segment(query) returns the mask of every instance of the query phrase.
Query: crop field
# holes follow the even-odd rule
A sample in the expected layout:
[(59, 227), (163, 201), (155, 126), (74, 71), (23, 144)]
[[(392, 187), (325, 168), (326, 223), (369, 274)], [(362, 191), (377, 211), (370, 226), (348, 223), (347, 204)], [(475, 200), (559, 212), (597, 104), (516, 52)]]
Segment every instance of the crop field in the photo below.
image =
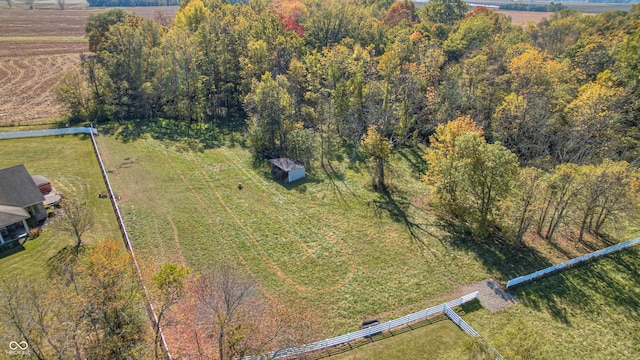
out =
[[(105, 9), (80, 10), (72, 9), (62, 11), (40, 10), (0, 9), (0, 126), (22, 125), (55, 121), (64, 111), (56, 104), (52, 90), (59, 81), (59, 76), (65, 72), (73, 69), (80, 61), (80, 54), (88, 52), (88, 44), (85, 36), (84, 27), (88, 15)], [(142, 7), (126, 9), (146, 18), (153, 18), (157, 11), (173, 16), (178, 7)]]

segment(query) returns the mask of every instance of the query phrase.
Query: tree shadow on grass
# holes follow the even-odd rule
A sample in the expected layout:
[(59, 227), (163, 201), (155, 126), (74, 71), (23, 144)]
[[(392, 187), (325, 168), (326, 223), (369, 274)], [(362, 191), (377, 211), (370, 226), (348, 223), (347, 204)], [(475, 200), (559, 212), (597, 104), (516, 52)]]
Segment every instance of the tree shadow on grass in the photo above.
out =
[(410, 166), (413, 172), (416, 177), (420, 177), (427, 172), (427, 162), (423, 159), (424, 153), (419, 151), (419, 149), (415, 148), (407, 148), (398, 152), (400, 156), (404, 158)]
[(345, 181), (346, 177), (345, 174), (335, 169), (330, 160), (326, 160), (325, 162), (322, 162), (321, 167), (324, 174), (327, 180), (327, 184), (331, 189), (338, 200), (342, 203), (348, 206), (349, 202), (347, 195), (349, 195), (357, 201), (361, 201), (358, 197), (349, 186)]
[[(442, 230), (448, 233), (443, 241), (451, 247), (464, 252), (475, 254), (485, 268), (504, 284), (509, 280), (554, 265), (537, 250), (499, 237), (490, 237), (486, 239), (479, 239), (473, 236), (464, 225), (452, 220), (441, 220), (439, 224)], [(565, 308), (563, 298), (569, 295), (579, 297), (585, 296), (579, 288), (575, 288), (562, 276), (553, 276), (545, 279), (522, 285), (509, 291), (517, 297), (524, 306), (532, 307), (538, 311), (547, 310), (556, 320), (570, 326), (570, 321)]]
[(492, 273), (497, 274), (498, 280), (506, 282), (506, 281), (519, 276), (528, 274), (533, 272), (554, 265), (537, 250), (503, 238), (498, 236), (491, 236), (484, 239), (480, 239), (472, 235), (468, 228), (463, 224), (455, 220), (441, 219), (438, 224), (441, 229), (447, 234), (444, 238), (444, 242), (453, 248), (470, 253), (474, 253), (487, 269)]
[(547, 311), (556, 319), (566, 324), (570, 324), (568, 312), (590, 317), (598, 317), (607, 316), (606, 312), (616, 312), (626, 319), (635, 322), (640, 321), (640, 266), (636, 260), (640, 255), (639, 249), (632, 249), (571, 268), (559, 273), (519, 286), (513, 291), (523, 305), (541, 311)]
[(235, 146), (246, 146), (244, 139), (236, 134), (244, 127), (244, 122), (240, 119), (229, 119), (216, 124), (212, 122), (193, 122), (179, 121), (159, 118), (151, 120), (132, 120), (112, 122), (100, 125), (99, 130), (102, 134), (114, 135), (124, 143), (132, 142), (148, 135), (155, 140), (173, 142), (180, 144), (187, 150), (198, 150), (214, 148), (224, 145)]
[(414, 243), (422, 250), (427, 248), (424, 236), (428, 235), (435, 238), (439, 238), (427, 230), (426, 225), (415, 220), (410, 214), (410, 210), (413, 205), (407, 195), (400, 191), (392, 191), (386, 189), (378, 193), (378, 198), (371, 201), (367, 204), (373, 206), (376, 216), (381, 217), (383, 213), (387, 213), (393, 221), (404, 225)]
[[(566, 323), (570, 323), (567, 315), (568, 311), (592, 317), (606, 316), (607, 311), (623, 314), (624, 318), (634, 322), (640, 321), (640, 275), (637, 262), (629, 260), (626, 254), (616, 254), (610, 259), (603, 259), (597, 260), (533, 282), (522, 286), (516, 289), (516, 295), (523, 305), (539, 310), (546, 310), (557, 319)], [(623, 274), (628, 276), (615, 276)]]

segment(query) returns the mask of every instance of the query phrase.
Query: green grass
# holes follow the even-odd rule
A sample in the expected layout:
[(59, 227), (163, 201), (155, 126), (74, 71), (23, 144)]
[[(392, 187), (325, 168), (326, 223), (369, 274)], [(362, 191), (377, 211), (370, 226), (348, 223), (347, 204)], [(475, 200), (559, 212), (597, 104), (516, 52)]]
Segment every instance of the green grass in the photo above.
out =
[[(328, 336), (357, 329), (361, 318), (376, 316), (383, 321), (443, 302), (437, 297), (453, 292), (459, 285), (478, 281), (490, 275), (470, 250), (451, 247), (428, 233), (438, 233), (431, 216), (414, 205), (424, 202), (425, 189), (409, 162), (399, 159), (394, 169), (396, 182), (403, 181), (403, 194), (395, 193), (393, 199), (385, 198), (364, 188), (369, 175), (357, 169), (342, 168), (343, 177), (334, 179), (334, 185), (326, 177), (313, 173), (300, 183), (285, 186), (272, 180), (267, 168), (254, 169), (249, 151), (240, 147), (223, 147), (199, 153), (179, 152), (159, 141), (145, 138), (125, 144), (113, 137), (100, 137), (99, 143), (103, 151), (115, 190), (123, 196), (123, 212), (137, 252), (144, 258), (160, 262), (183, 260), (196, 271), (207, 271), (223, 263), (238, 263), (257, 279), (266, 295), (285, 303), (297, 298), (320, 313)], [(427, 232), (414, 229), (417, 238), (410, 236), (406, 223), (419, 223)], [(245, 186), (241, 191), (236, 187), (239, 181)]]
[[(23, 163), (31, 175), (40, 174), (48, 178), (56, 190), (77, 201), (86, 201), (89, 207), (94, 209), (94, 227), (86, 234), (85, 239), (88, 243), (105, 239), (122, 239), (109, 201), (98, 199), (97, 194), (106, 190), (93, 150), (90, 139), (85, 136), (70, 136), (63, 136), (0, 140), (0, 169)], [(21, 274), (28, 277), (45, 277), (44, 262), (63, 247), (72, 244), (74, 240), (69, 234), (59, 232), (45, 224), (44, 229), (39, 237), (24, 244), (24, 250), (18, 249), (0, 254), (0, 266), (4, 273)]]
[(638, 358), (640, 352), (640, 249), (635, 248), (532, 283), (516, 290), (515, 294), (520, 300), (520, 304), (492, 314), (485, 310), (470, 313), (466, 320), (487, 339), (497, 339), (497, 349), (503, 348), (503, 356), (509, 351), (508, 342), (504, 340), (503, 332), (517, 321), (522, 321), (540, 352), (547, 354), (547, 358), (580, 359), (625, 359)]
[(338, 355), (331, 356), (332, 360), (366, 360), (407, 359), (437, 359), (451, 350), (462, 347), (469, 336), (463, 332), (452, 322), (447, 319), (390, 337), (370, 343), (367, 341), (352, 350), (346, 350), (350, 347), (344, 347), (345, 352)]
[[(550, 265), (562, 256), (558, 251), (521, 247), (507, 243), (481, 242), (458, 235), (439, 224), (427, 205), (428, 192), (418, 176), (423, 169), (420, 150), (402, 152), (393, 159), (392, 176), (393, 192), (389, 197), (376, 194), (367, 188), (368, 175), (364, 167), (337, 164), (339, 175), (330, 178), (316, 170), (300, 183), (286, 185), (273, 181), (266, 166), (254, 167), (250, 151), (237, 145), (220, 147), (198, 152), (178, 151), (175, 143), (159, 141), (142, 134), (135, 140), (104, 136), (99, 141), (116, 192), (123, 196), (123, 210), (137, 253), (145, 262), (183, 261), (195, 271), (208, 271), (226, 263), (239, 264), (257, 280), (263, 293), (283, 304), (299, 301), (317, 312), (323, 331), (317, 334), (317, 340), (355, 330), (363, 319), (375, 318), (384, 321), (449, 300), (459, 286), (490, 277), (503, 281)], [(625, 358), (640, 354), (638, 334), (640, 299), (638, 295), (637, 251), (631, 251), (521, 288), (515, 294), (522, 300), (520, 304), (494, 314), (482, 309), (466, 311), (465, 319), (504, 355), (517, 353), (508, 347), (517, 323), (523, 329), (517, 333), (534, 334), (513, 342), (526, 347), (533, 340), (538, 351), (549, 358)], [(420, 358), (425, 356), (419, 333), (409, 332), (401, 336), (361, 347), (363, 358)], [(465, 335), (454, 327), (459, 335), (445, 334), (446, 339), (453, 338), (451, 348), (460, 347)], [(240, 181), (245, 186), (241, 191), (236, 187)], [(379, 353), (383, 348), (389, 348), (390, 353)], [(354, 352), (342, 356), (361, 356)]]

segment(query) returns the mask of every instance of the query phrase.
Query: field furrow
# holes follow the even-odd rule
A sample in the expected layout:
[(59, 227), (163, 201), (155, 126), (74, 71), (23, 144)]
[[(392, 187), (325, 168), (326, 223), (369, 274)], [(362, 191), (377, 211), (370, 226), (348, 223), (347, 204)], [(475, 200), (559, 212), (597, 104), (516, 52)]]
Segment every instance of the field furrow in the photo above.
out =
[(37, 119), (48, 118), (59, 116), (62, 111), (56, 102), (52, 90), (58, 83), (61, 74), (74, 68), (79, 58), (74, 54), (60, 54), (60, 55), (28, 57), (0, 58), (0, 73), (2, 81), (0, 81), (0, 125), (8, 125), (22, 123)]

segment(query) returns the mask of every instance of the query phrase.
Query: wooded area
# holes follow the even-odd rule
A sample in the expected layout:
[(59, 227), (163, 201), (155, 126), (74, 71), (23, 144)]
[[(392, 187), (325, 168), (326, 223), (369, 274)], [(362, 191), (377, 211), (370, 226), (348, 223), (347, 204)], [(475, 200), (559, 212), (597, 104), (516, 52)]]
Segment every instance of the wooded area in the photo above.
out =
[[(213, 1), (183, 1), (171, 27), (115, 9), (90, 16), (86, 29), (94, 55), (83, 58), (81, 72), (67, 74), (57, 93), (76, 119), (99, 121), (136, 120), (137, 127), (166, 118), (185, 123), (195, 133), (216, 131), (246, 119), (248, 138), (257, 159), (289, 156), (302, 160), (309, 169), (342, 158), (371, 158), (372, 186), (385, 191), (385, 163), (389, 155), (401, 147), (430, 144), (426, 180), (435, 187), (435, 198), (448, 214), (463, 220), (482, 237), (511, 226), (519, 240), (533, 222), (542, 236), (550, 240), (560, 225), (566, 225), (568, 210), (579, 214), (579, 241), (586, 232), (599, 233), (606, 221), (637, 204), (632, 187), (637, 181), (635, 170), (639, 156), (640, 85), (639, 79), (640, 7), (636, 4), (630, 12), (611, 12), (589, 17), (564, 8), (547, 20), (523, 28), (511, 25), (508, 17), (478, 6), (472, 13), (463, 1), (433, 1), (418, 11), (411, 2), (375, 1), (252, 1), (247, 5)], [(461, 123), (446, 131), (441, 126), (456, 119)], [(494, 179), (502, 184), (489, 183), (488, 174), (501, 174)], [(524, 211), (513, 217), (508, 205)], [(474, 132), (477, 136), (464, 136), (463, 132)], [(600, 184), (595, 191), (588, 183)]]
[[(172, 24), (141, 18), (117, 8), (90, 16), (86, 26), (91, 54), (83, 57), (80, 69), (65, 75), (56, 95), (69, 110), (73, 121), (125, 124), (141, 134), (150, 125), (174, 124), (175, 138), (192, 150), (204, 149), (223, 131), (241, 129), (258, 163), (266, 158), (291, 157), (305, 163), (308, 169), (332, 173), (333, 165), (347, 160), (370, 162), (371, 188), (386, 195), (403, 184), (388, 185), (389, 158), (400, 149), (426, 147), (424, 180), (430, 187), (429, 204), (445, 223), (457, 225), (476, 239), (498, 239), (521, 245), (528, 233), (553, 243), (562, 229), (569, 229), (569, 241), (584, 242), (587, 236), (607, 237), (607, 225), (634, 217), (638, 207), (640, 139), (640, 5), (629, 11), (587, 16), (564, 8), (550, 19), (524, 28), (513, 25), (505, 16), (478, 6), (472, 13), (463, 1), (434, 0), (420, 10), (410, 2), (379, 1), (259, 0), (233, 5), (221, 0), (184, 0)], [(32, 295), (6, 284), (10, 298), (3, 303), (6, 317), (18, 325), (30, 320), (35, 353), (82, 357), (150, 357), (149, 335), (136, 317), (127, 317), (137, 293), (115, 248), (107, 243), (78, 255), (82, 233), (76, 233), (78, 258), (68, 270), (52, 272), (51, 297), (61, 299), (50, 318), (37, 319), (42, 293)], [(213, 347), (221, 360), (259, 353), (276, 345), (301, 341), (309, 327), (304, 311), (277, 308), (257, 296), (254, 282), (228, 268), (190, 280), (185, 267), (163, 268), (153, 279), (162, 315), (184, 296), (185, 282), (191, 280), (203, 329), (215, 339)], [(55, 326), (38, 322), (65, 315), (67, 302), (77, 303), (83, 314), (70, 330), (40, 333)], [(121, 283), (89, 283), (86, 279), (104, 277), (109, 271), (94, 272), (100, 251), (110, 254)], [(91, 336), (71, 348), (61, 347), (76, 330), (91, 326)], [(87, 291), (112, 293), (111, 299), (81, 295)], [(105, 302), (111, 306), (94, 315), (94, 300)], [(16, 300), (31, 295), (34, 302), (22, 304)], [(121, 340), (131, 347), (118, 347)]]

